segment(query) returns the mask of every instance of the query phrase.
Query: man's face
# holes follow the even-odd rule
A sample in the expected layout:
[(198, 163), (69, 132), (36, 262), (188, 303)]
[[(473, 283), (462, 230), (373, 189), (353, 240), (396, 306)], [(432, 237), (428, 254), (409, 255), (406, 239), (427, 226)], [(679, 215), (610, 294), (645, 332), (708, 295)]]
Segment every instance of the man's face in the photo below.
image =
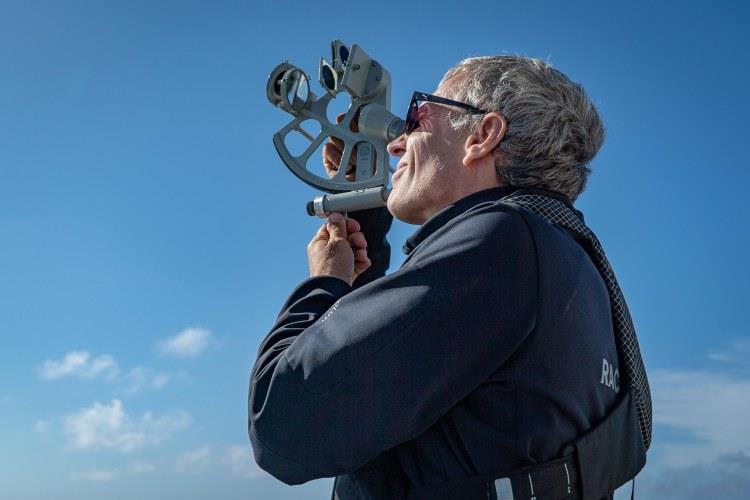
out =
[[(388, 152), (399, 159), (396, 170), (392, 178), (392, 189), (387, 202), (388, 209), (394, 216), (408, 223), (421, 224), (438, 211), (458, 199), (461, 171), (460, 166), (464, 151), (464, 140), (452, 128), (448, 119), (449, 107), (433, 103), (425, 102), (419, 108), (419, 127), (407, 136), (402, 135), (388, 145)], [(442, 85), (435, 91), (435, 95), (451, 98), (449, 85)]]

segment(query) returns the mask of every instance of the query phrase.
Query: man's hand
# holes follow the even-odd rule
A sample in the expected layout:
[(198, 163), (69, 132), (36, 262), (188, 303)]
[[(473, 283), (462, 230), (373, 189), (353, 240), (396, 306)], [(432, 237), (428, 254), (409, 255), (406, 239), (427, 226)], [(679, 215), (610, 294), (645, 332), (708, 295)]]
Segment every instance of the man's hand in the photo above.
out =
[(358, 222), (353, 219), (345, 219), (341, 213), (333, 213), (329, 215), (327, 223), (320, 228), (307, 247), (309, 268), (311, 277), (326, 275), (337, 277), (351, 285), (358, 276), (370, 267), (371, 262), (367, 254), (367, 243)]
[[(328, 142), (324, 146), (322, 150), (323, 164), (329, 177), (334, 177), (338, 171), (343, 153), (344, 145), (344, 141), (336, 137), (330, 137)], [(350, 157), (346, 172), (346, 178), (349, 182), (354, 180), (355, 162), (357, 155), (357, 148), (355, 147)], [(351, 123), (350, 129), (354, 132), (358, 132), (358, 116), (355, 116)], [(337, 123), (341, 123), (345, 116), (345, 112), (336, 116)]]

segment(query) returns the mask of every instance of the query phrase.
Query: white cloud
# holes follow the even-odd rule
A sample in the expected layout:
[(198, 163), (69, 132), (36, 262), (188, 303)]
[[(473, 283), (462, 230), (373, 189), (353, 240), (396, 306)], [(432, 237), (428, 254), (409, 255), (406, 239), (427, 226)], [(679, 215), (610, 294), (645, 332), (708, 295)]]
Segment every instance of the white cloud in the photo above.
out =
[(203, 471), (211, 465), (213, 453), (210, 446), (204, 446), (183, 453), (177, 457), (175, 464), (175, 470), (184, 473), (195, 473)]
[(115, 399), (108, 405), (103, 405), (97, 402), (92, 406), (81, 410), (64, 418), (64, 429), (69, 438), (71, 446), (77, 449), (112, 449), (124, 452), (128, 452), (149, 445), (157, 444), (171, 437), (174, 433), (188, 426), (190, 422), (190, 415), (183, 411), (175, 412), (156, 417), (149, 412), (144, 413), (139, 419), (134, 419), (127, 415), (120, 400)]
[(709, 357), (721, 371), (658, 370), (650, 374), (654, 411), (654, 422), (687, 434), (688, 438), (675, 439), (658, 444), (664, 466), (682, 468), (698, 464), (710, 464), (724, 456), (733, 456), (739, 453), (750, 453), (750, 376), (745, 370), (736, 370), (737, 366), (750, 366), (747, 355), (750, 351), (750, 340), (738, 340), (727, 349), (710, 353)]
[(157, 468), (152, 464), (147, 462), (137, 461), (131, 464), (127, 472), (131, 475), (139, 475), (154, 472)]
[(710, 352), (708, 356), (711, 360), (723, 363), (748, 367), (750, 367), (750, 340), (743, 339), (734, 341), (728, 349)]
[(113, 357), (107, 354), (92, 358), (89, 352), (85, 351), (72, 351), (67, 353), (63, 359), (58, 361), (52, 360), (45, 361), (41, 369), (40, 374), (43, 379), (52, 380), (63, 378), (63, 377), (72, 376), (84, 379), (93, 379), (99, 377), (111, 379), (115, 378), (119, 373), (119, 368)]
[(158, 390), (162, 388), (169, 382), (170, 378), (168, 374), (157, 372), (145, 367), (135, 367), (126, 373), (122, 372), (118, 364), (112, 356), (107, 353), (93, 358), (88, 351), (69, 351), (62, 360), (46, 360), (40, 369), (40, 377), (46, 380), (55, 380), (67, 377), (73, 377), (90, 380), (101, 378), (121, 385), (125, 393), (131, 395), (136, 394), (146, 389)]
[(193, 327), (185, 329), (176, 335), (160, 342), (158, 346), (160, 352), (164, 354), (183, 358), (196, 356), (206, 349), (212, 340), (212, 332), (208, 329), (197, 327)]
[(118, 470), (94, 469), (82, 471), (76, 471), (72, 473), (72, 478), (76, 480), (81, 480), (93, 482), (108, 482), (116, 479), (119, 475)]
[[(701, 500), (710, 499), (733, 500), (747, 500), (750, 489), (750, 456), (743, 453), (721, 455), (712, 463), (691, 465), (687, 467), (662, 470), (646, 469), (637, 479), (636, 497), (645, 500)], [(617, 500), (625, 500), (630, 498), (630, 485), (625, 485), (618, 491)]]
[(260, 468), (255, 461), (249, 444), (247, 445), (231, 445), (226, 448), (222, 459), (222, 463), (229, 465), (233, 475), (244, 478), (256, 478), (268, 474)]
[(145, 389), (161, 389), (169, 382), (170, 376), (163, 373), (159, 373), (144, 367), (136, 367), (131, 370), (123, 379), (126, 385), (125, 393), (130, 394), (136, 394)]
[(38, 433), (46, 433), (49, 429), (49, 424), (47, 421), (43, 420), (38, 420), (34, 425), (34, 431)]
[(247, 479), (260, 477), (268, 474), (258, 467), (255, 461), (249, 444), (245, 445), (231, 445), (224, 447), (222, 451), (217, 453), (209, 446), (204, 446), (185, 452), (178, 456), (175, 462), (175, 470), (182, 473), (196, 474), (204, 471), (215, 464), (222, 464), (229, 467), (231, 474), (238, 477)]
[[(740, 339), (724, 349), (711, 351), (707, 356), (713, 362), (710, 370), (655, 370), (649, 372), (653, 401), (655, 429), (653, 446), (649, 452), (648, 464), (637, 480), (638, 497), (647, 500), (700, 500), (708, 498), (720, 498), (724, 500), (745, 500), (750, 486), (750, 374), (749, 367), (750, 341)], [(619, 489), (615, 499), (622, 500), (630, 497), (630, 484)]]
[(123, 471), (115, 469), (91, 469), (80, 471), (76, 471), (71, 474), (73, 479), (94, 482), (109, 482), (127, 476), (136, 476), (152, 472), (156, 470), (155, 466), (149, 463), (137, 461), (130, 464), (128, 468)]
[(699, 371), (663, 371), (656, 371), (650, 376), (654, 406), (654, 422), (687, 432), (694, 439), (690, 442), (672, 442), (663, 444), (665, 465), (685, 467), (697, 463), (709, 463), (724, 455), (750, 451), (750, 379), (724, 374)]

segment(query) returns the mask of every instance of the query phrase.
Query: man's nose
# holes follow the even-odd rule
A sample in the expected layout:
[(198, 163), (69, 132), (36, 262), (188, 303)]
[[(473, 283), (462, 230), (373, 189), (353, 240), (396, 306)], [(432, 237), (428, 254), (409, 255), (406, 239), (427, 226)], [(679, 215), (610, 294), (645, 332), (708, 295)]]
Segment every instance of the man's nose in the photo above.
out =
[(387, 150), (390, 155), (395, 157), (399, 157), (403, 156), (406, 150), (406, 134), (403, 134), (388, 144)]

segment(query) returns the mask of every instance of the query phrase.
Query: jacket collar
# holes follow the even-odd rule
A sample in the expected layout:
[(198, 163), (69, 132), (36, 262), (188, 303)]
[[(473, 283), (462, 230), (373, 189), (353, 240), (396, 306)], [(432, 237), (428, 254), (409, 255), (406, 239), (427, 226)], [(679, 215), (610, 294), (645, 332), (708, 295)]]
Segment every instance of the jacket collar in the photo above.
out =
[(424, 240), (451, 220), (475, 206), (485, 202), (498, 200), (513, 193), (524, 194), (537, 194), (552, 197), (565, 203), (572, 209), (572, 204), (566, 196), (559, 193), (542, 189), (530, 188), (520, 188), (513, 186), (503, 186), (480, 191), (469, 195), (447, 206), (436, 213), (421, 226), (408, 238), (403, 246), (403, 251), (407, 256)]

